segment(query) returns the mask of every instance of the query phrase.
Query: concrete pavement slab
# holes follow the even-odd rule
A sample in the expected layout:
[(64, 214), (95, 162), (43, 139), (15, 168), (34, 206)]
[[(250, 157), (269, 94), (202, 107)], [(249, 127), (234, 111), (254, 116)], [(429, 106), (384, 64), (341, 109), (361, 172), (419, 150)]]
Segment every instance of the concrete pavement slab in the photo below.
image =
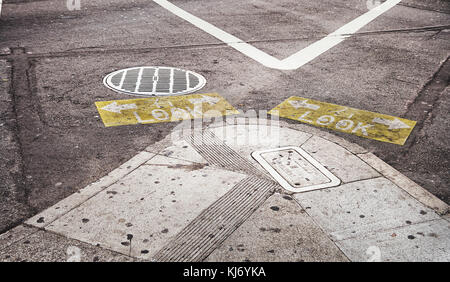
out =
[(351, 237), (360, 236), (366, 233), (401, 226), (407, 225), (407, 222), (417, 223), (440, 218), (433, 210), (426, 207), (390, 181), (384, 178), (379, 177), (374, 179), (358, 181), (346, 184), (335, 188), (313, 191), (308, 193), (296, 194), (294, 197), (313, 219), (327, 232), (332, 236), (333, 240), (342, 240)]
[(245, 175), (227, 171), (221, 171), (205, 165), (157, 155), (139, 168), (108, 188), (51, 224), (46, 229), (96, 245), (97, 244), (124, 254), (136, 257), (147, 258), (151, 257), (184, 227), (196, 217), (200, 212), (222, 196), (238, 182), (243, 179)]
[(397, 262), (428, 262), (432, 261), (439, 262), (450, 262), (450, 223), (441, 219), (421, 223), (409, 225), (393, 229), (384, 230), (370, 233), (363, 236), (346, 240), (336, 242), (340, 249), (353, 261), (367, 261), (371, 259), (377, 259), (374, 261)]
[[(172, 158), (184, 160), (196, 163), (202, 164), (206, 164), (207, 162), (196, 150), (192, 148), (187, 141), (183, 140), (174, 145), (169, 147), (168, 147), (158, 153), (161, 155)], [(147, 150), (152, 151), (152, 148), (148, 148)]]
[(424, 204), (434, 210), (439, 214), (443, 215), (449, 212), (449, 206), (426, 190), (398, 171), (393, 168), (371, 153), (367, 153), (365, 154), (358, 154), (358, 158), (359, 157), (376, 170), (380, 172), (383, 176), (390, 180), (409, 194), (418, 199)]
[(0, 235), (0, 251), (15, 243), (20, 241), (31, 234), (37, 232), (38, 229), (34, 228), (30, 228), (26, 226), (22, 225), (20, 225)]
[(306, 261), (348, 261), (345, 256), (312, 220), (300, 206), (296, 203), (292, 197), (280, 194), (274, 194), (242, 225), (205, 260), (211, 262), (217, 261), (224, 262), (250, 261), (255, 262), (264, 261), (269, 262), (280, 261), (284, 262), (289, 261), (293, 262)]
[(344, 182), (350, 182), (378, 177), (380, 174), (353, 154), (340, 146), (319, 137), (314, 136), (300, 147), (310, 153), (313, 157), (321, 163)]
[(98, 247), (49, 232), (32, 227), (26, 227), (20, 226), (21, 229), (25, 229), (27, 233), (32, 233), (28, 236), (7, 247), (0, 250), (0, 261), (5, 262), (52, 262), (57, 261), (80, 262), (131, 262), (136, 261), (136, 259)]
[[(24, 218), (47, 209), (43, 214), (30, 220), (32, 225), (43, 227), (101, 195), (108, 188), (142, 166), (141, 162), (117, 174), (117, 178), (106, 178), (89, 189), (81, 189), (106, 175), (134, 156), (139, 155), (149, 159), (166, 148), (162, 154), (174, 154), (173, 158), (247, 175), (245, 179), (207, 208), (194, 220), (163, 247), (168, 252), (158, 257), (164, 259), (201, 260), (224, 240), (272, 193), (273, 179), (257, 174), (264, 171), (249, 156), (248, 151), (223, 145), (216, 150), (187, 141), (179, 147), (167, 142), (148, 147), (168, 135), (177, 124), (146, 126), (128, 126), (118, 129), (104, 128), (93, 103), (98, 101), (125, 98), (103, 87), (101, 81), (104, 75), (117, 69), (145, 65), (167, 65), (193, 70), (205, 76), (208, 82), (204, 90), (218, 92), (239, 110), (269, 110), (287, 98), (294, 95), (406, 118), (417, 121), (417, 126), (404, 146), (392, 146), (341, 134), (332, 135), (327, 132), (299, 124), (283, 123), (282, 127), (302, 131), (287, 134), (288, 143), (296, 141), (288, 137), (304, 135), (321, 143), (321, 137), (345, 149), (339, 149), (340, 156), (356, 161), (356, 152), (372, 168), (352, 166), (331, 153), (330, 165), (342, 179), (360, 180), (376, 171), (421, 203), (409, 208), (414, 210), (421, 205), (431, 208), (441, 215), (448, 211), (448, 206), (420, 187), (414, 181), (448, 202), (448, 174), (446, 153), (448, 149), (446, 116), (448, 106), (445, 88), (450, 67), (448, 63), (449, 15), (447, 1), (429, 0), (405, 0), (367, 25), (356, 34), (296, 71), (284, 71), (268, 69), (148, 0), (113, 0), (83, 1), (80, 11), (69, 11), (63, 1), (10, 1), (4, 5), (0, 22), (0, 59), (8, 60), (13, 69), (12, 84), (6, 83), (11, 95), (0, 106), (0, 112), (18, 119), (12, 119), (0, 151), (8, 160), (0, 160), (0, 178), (7, 189), (2, 195), (2, 218), (0, 222), (0, 232), (19, 223)], [(172, 0), (173, 3), (237, 36), (256, 47), (280, 59), (291, 55), (372, 8), (367, 5), (373, 2), (362, 0), (316, 2), (284, 0), (275, 2), (267, 0), (241, 1), (190, 1)], [(223, 228), (214, 238), (209, 238), (208, 228)], [(385, 167), (380, 160), (366, 152), (372, 152), (397, 169)], [(232, 197), (246, 197), (248, 203), (239, 205)], [(230, 205), (235, 212), (223, 214), (220, 210)], [(216, 222), (223, 218), (225, 228)], [(214, 222), (207, 221), (209, 215), (213, 215)], [(179, 243), (186, 243), (186, 248), (178, 247)], [(254, 193), (255, 186), (264, 187)], [(319, 144), (310, 145), (325, 150)], [(198, 253), (189, 253), (198, 247)], [(169, 250), (175, 246), (177, 253)]]

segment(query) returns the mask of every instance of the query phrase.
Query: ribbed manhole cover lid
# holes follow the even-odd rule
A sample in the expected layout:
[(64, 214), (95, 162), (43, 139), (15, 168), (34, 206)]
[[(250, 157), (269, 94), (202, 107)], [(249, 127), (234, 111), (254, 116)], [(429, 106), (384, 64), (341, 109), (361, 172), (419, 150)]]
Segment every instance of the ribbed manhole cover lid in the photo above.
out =
[(205, 78), (201, 75), (194, 72), (176, 68), (169, 67), (149, 66), (145, 66), (141, 67), (136, 67), (119, 70), (106, 75), (103, 81), (106, 86), (112, 90), (127, 94), (145, 96), (155, 96), (178, 95), (186, 94), (194, 92), (202, 88), (206, 82)]

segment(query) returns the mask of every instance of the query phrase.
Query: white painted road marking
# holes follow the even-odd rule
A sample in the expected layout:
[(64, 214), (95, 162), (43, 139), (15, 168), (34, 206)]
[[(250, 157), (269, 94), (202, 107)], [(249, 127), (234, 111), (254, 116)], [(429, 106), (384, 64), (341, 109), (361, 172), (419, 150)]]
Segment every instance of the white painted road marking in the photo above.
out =
[(293, 101), (287, 101), (296, 109), (303, 107), (301, 108), (306, 108), (314, 110), (316, 110), (320, 109), (320, 106), (312, 104), (307, 103), (308, 100), (304, 100), (300, 101), (296, 100), (291, 100)]
[(389, 0), (367, 12), (338, 29), (324, 38), (314, 43), (285, 59), (280, 60), (262, 51), (234, 36), (195, 16), (174, 5), (166, 0), (152, 0), (174, 14), (215, 37), (230, 46), (256, 61), (267, 67), (282, 70), (295, 70), (308, 63), (323, 53), (340, 43), (366, 25), (390, 9), (398, 4), (402, 0)]
[(189, 99), (189, 102), (193, 104), (198, 104), (207, 103), (211, 105), (213, 105), (220, 101), (220, 99), (216, 97), (212, 97), (203, 95), (202, 96), (201, 98), (197, 98)]
[(409, 128), (411, 127), (400, 120), (396, 118), (393, 119), (395, 120), (391, 120), (383, 118), (377, 118), (379, 117), (372, 119), (372, 122), (382, 124), (390, 127), (388, 129), (392, 130), (393, 129), (398, 129)]
[(128, 104), (118, 105), (117, 102), (114, 102), (110, 104), (101, 108), (103, 110), (104, 110), (115, 113), (121, 113), (122, 110), (134, 109), (138, 109), (137, 108), (136, 104)]

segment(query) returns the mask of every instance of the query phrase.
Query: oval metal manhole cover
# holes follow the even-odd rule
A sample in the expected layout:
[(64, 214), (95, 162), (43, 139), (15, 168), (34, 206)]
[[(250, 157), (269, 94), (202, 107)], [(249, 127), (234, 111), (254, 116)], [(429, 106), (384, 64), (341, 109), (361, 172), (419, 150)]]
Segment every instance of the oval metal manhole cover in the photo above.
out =
[(201, 75), (194, 72), (176, 68), (169, 67), (147, 66), (136, 67), (119, 70), (106, 75), (103, 81), (105, 85), (112, 90), (127, 94), (145, 96), (156, 96), (181, 95), (194, 92), (202, 88), (206, 83), (206, 79)]

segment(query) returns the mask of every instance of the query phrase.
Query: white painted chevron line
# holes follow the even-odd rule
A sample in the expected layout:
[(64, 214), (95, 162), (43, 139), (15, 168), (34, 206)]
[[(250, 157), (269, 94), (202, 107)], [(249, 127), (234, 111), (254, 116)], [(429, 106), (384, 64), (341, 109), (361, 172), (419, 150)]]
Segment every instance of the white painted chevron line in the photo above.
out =
[(337, 45), (366, 25), (390, 9), (398, 4), (402, 0), (388, 0), (341, 27), (334, 32), (283, 60), (280, 60), (264, 52), (232, 35), (195, 16), (178, 7), (166, 0), (152, 0), (174, 14), (213, 36), (247, 56), (269, 68), (284, 70), (295, 70), (308, 63), (328, 50)]

